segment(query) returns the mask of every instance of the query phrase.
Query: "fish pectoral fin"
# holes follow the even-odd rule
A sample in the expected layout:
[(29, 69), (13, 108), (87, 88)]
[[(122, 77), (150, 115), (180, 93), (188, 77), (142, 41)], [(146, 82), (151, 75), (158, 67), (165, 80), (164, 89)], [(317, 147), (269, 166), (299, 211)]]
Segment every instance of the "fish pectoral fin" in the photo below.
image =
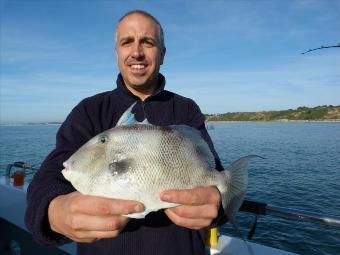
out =
[(125, 159), (116, 160), (116, 159), (112, 161), (109, 165), (109, 169), (114, 176), (119, 175), (123, 173), (126, 173), (130, 168), (131, 170), (131, 159), (123, 158)]

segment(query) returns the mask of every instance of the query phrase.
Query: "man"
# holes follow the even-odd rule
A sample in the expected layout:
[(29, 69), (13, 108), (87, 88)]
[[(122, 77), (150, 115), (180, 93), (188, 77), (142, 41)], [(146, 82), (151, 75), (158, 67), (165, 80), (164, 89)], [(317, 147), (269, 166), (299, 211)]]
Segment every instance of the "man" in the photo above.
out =
[(164, 90), (165, 79), (159, 72), (160, 66), (163, 62), (166, 50), (164, 43), (163, 31), (158, 21), (148, 13), (141, 11), (132, 11), (123, 16), (116, 27), (116, 56), (120, 73), (117, 80), (117, 89), (85, 99), (74, 108), (58, 131), (57, 136), (56, 147), (47, 157), (28, 188), (28, 204), (25, 220), (28, 228), (39, 242), (49, 245), (60, 245), (73, 240), (78, 243), (78, 254), (204, 254), (203, 235), (199, 230), (211, 225), (217, 217), (222, 215), (221, 200), (220, 194), (216, 187), (199, 188), (190, 190), (170, 190), (162, 192), (160, 200), (181, 204), (177, 207), (150, 214), (143, 220), (133, 220), (121, 215), (143, 211), (143, 204), (137, 201), (130, 201), (83, 195), (73, 189), (71, 184), (64, 179), (61, 173), (62, 165), (78, 148), (95, 135), (115, 126), (120, 116), (132, 103), (137, 102), (133, 110), (137, 120), (147, 119), (151, 124), (158, 125), (185, 124), (199, 129), (215, 155), (217, 167), (221, 168), (220, 163), (204, 125), (204, 117), (195, 103), (191, 100)]

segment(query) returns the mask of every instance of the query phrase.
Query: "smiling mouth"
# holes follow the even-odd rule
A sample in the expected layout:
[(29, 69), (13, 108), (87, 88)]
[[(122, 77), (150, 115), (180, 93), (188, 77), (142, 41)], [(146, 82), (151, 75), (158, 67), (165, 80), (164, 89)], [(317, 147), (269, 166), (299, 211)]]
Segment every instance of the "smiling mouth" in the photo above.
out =
[(130, 66), (132, 69), (140, 69), (138, 70), (143, 69), (146, 67), (144, 64), (143, 64), (134, 64)]
[(148, 65), (144, 64), (133, 64), (129, 65), (129, 67), (132, 73), (135, 74), (144, 74), (146, 71), (146, 69)]

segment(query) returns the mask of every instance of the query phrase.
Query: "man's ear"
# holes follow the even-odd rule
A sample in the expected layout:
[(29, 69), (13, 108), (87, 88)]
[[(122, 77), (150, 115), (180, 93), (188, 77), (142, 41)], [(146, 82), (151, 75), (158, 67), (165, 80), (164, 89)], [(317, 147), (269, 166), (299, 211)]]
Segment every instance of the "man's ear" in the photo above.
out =
[(163, 49), (161, 51), (161, 61), (160, 63), (162, 66), (166, 52), (166, 48), (164, 46)]

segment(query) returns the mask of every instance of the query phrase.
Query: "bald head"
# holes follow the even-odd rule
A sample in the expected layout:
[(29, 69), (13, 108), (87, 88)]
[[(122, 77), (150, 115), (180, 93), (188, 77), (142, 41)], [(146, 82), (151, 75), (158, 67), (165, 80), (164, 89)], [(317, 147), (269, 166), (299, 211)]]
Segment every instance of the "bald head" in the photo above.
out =
[(158, 39), (160, 43), (160, 46), (161, 50), (165, 50), (164, 33), (163, 29), (161, 25), (157, 19), (149, 13), (145, 11), (141, 10), (132, 10), (123, 15), (118, 21), (115, 32), (115, 43), (117, 43), (117, 31), (120, 23), (127, 17), (131, 15), (138, 14), (143, 16), (151, 20), (157, 25), (158, 31)]

